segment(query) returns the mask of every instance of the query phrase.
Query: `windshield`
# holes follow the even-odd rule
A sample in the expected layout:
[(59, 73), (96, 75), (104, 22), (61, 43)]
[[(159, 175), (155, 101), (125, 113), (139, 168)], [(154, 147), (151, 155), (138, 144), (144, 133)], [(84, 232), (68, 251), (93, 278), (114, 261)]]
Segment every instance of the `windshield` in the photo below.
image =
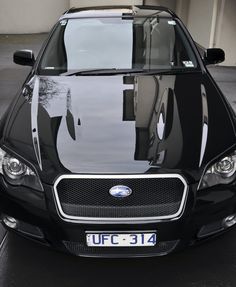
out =
[(62, 20), (56, 28), (44, 52), (39, 65), (39, 73), (45, 75), (58, 75), (78, 71), (95, 70), (93, 69), (135, 70), (139, 69), (147, 70), (186, 69), (192, 69), (197, 67), (197, 62), (193, 52), (184, 34), (176, 21), (170, 18), (162, 18), (156, 17), (134, 18), (91, 18)]

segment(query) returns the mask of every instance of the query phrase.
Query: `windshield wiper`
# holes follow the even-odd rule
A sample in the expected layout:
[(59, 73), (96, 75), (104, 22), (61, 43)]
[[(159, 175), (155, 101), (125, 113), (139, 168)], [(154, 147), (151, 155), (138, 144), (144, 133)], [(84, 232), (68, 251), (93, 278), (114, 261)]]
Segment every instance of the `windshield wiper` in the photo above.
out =
[(109, 73), (113, 71), (117, 71), (117, 69), (115, 68), (111, 68), (109, 69), (91, 69), (79, 70), (71, 73), (71, 72), (61, 74), (61, 76), (73, 76), (86, 75), (100, 73)]
[(143, 70), (143, 74), (146, 75), (172, 75), (184, 73), (192, 73), (201, 72), (201, 70), (197, 68), (172, 68), (170, 69), (159, 69)]
[(190, 73), (199, 71), (198, 69), (194, 68), (180, 68), (160, 69), (121, 69), (111, 68), (109, 69), (100, 69), (82, 70), (76, 71), (72, 73), (64, 73), (60, 75), (63, 76), (77, 76), (98, 75), (107, 75), (126, 74), (133, 74), (154, 75), (173, 75), (179, 73)]

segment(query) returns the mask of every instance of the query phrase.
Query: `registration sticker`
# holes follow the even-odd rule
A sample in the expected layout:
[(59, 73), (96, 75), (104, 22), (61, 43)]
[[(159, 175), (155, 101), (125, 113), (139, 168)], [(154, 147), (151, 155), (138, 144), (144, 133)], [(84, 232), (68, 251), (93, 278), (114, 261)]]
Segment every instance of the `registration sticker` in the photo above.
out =
[(64, 20), (60, 21), (61, 26), (65, 26), (67, 24), (67, 20)]
[(146, 247), (155, 246), (157, 242), (157, 238), (156, 233), (87, 233), (86, 236), (87, 246), (92, 247)]
[(176, 25), (176, 21), (172, 20), (169, 20), (168, 23), (170, 25), (174, 25), (172, 26)]
[(194, 65), (192, 61), (183, 61), (184, 66), (187, 67), (194, 67)]

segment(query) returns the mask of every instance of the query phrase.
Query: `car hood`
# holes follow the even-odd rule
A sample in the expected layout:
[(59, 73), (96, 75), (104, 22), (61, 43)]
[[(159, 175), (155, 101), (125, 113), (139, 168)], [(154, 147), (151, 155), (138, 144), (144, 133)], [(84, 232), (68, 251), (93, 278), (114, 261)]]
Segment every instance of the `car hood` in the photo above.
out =
[(53, 181), (58, 174), (69, 173), (116, 173), (120, 174), (157, 172), (182, 172), (189, 174), (197, 180), (206, 164), (235, 144), (235, 135), (233, 125), (225, 102), (207, 74), (197, 73), (190, 74), (155, 76), (142, 75), (133, 77), (120, 75), (98, 76), (61, 76), (41, 77), (35, 76), (31, 78), (24, 88), (13, 111), (5, 133), (5, 142), (7, 146), (35, 165), (45, 181)]

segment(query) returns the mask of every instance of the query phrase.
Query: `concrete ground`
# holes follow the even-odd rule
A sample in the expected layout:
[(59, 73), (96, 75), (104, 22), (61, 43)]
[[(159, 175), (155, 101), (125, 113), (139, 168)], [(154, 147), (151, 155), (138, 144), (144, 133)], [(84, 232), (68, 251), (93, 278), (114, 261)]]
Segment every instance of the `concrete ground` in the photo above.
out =
[[(11, 234), (6, 235), (2, 227), (0, 227), (0, 239), (4, 239), (0, 245), (0, 287), (70, 287), (115, 286), (170, 287), (236, 287), (236, 228), (222, 236), (203, 245), (191, 248), (179, 253), (160, 258), (116, 260), (79, 258), (53, 251)], [(23, 36), (0, 36), (0, 117), (29, 72), (29, 68), (17, 66), (12, 63), (12, 54), (15, 50), (25, 48), (32, 49), (37, 52), (46, 35)], [(210, 69), (212, 74), (232, 105), (236, 107), (236, 68), (215, 67)]]

